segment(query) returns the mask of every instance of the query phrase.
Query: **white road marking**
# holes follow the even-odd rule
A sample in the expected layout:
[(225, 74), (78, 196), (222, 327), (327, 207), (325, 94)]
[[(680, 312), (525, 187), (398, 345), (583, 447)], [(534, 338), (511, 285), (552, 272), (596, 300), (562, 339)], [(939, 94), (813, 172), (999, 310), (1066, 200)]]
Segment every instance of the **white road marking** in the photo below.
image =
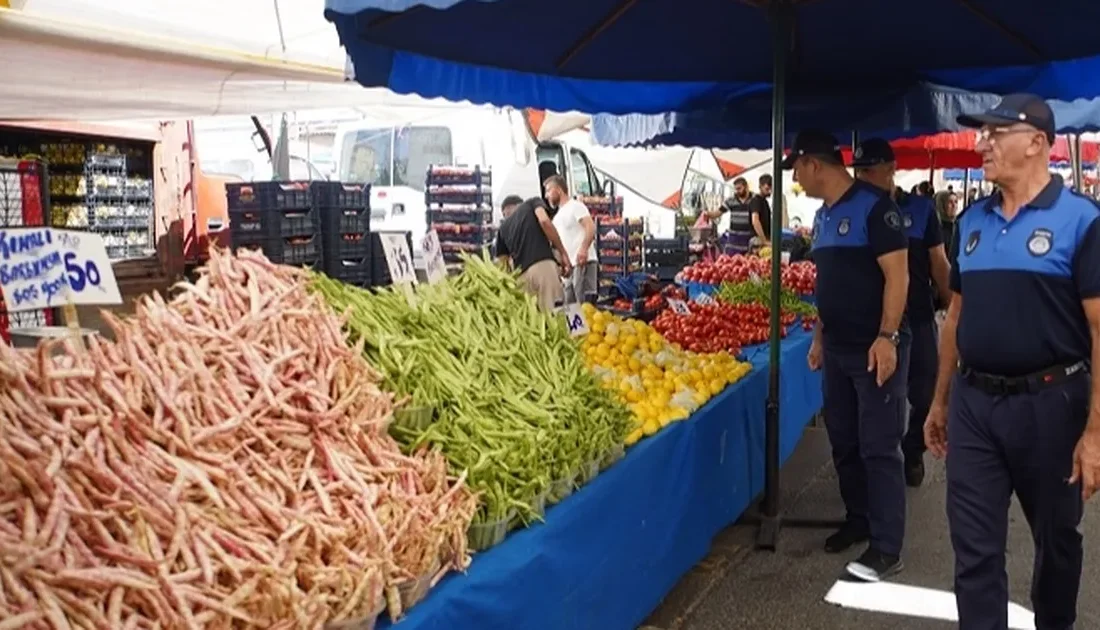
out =
[[(826, 594), (824, 600), (828, 603), (847, 608), (914, 617), (956, 622), (958, 618), (955, 596), (953, 592), (888, 582), (870, 583), (838, 580)], [(1008, 606), (1009, 628), (1013, 630), (1035, 630), (1034, 614), (1023, 606), (1010, 602)]]

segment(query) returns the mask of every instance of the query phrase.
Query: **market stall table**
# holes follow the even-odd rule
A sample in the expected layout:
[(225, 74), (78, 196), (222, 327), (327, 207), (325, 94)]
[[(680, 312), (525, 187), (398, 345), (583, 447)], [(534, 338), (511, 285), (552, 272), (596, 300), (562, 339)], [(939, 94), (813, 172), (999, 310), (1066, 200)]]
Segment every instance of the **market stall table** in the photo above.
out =
[[(397, 626), (405, 630), (561, 630), (566, 628), (629, 629), (637, 627), (685, 573), (707, 554), (713, 536), (737, 519), (764, 488), (764, 407), (768, 387), (767, 346), (756, 346), (745, 351), (755, 370), (707, 403), (687, 421), (675, 423), (630, 449), (625, 458), (548, 512), (545, 523), (512, 533), (501, 545), (476, 556), (467, 574), (447, 577)], [(821, 408), (820, 376), (808, 370), (806, 360), (811, 334), (796, 330), (783, 342), (781, 458), (785, 461), (796, 446), (807, 423)]]

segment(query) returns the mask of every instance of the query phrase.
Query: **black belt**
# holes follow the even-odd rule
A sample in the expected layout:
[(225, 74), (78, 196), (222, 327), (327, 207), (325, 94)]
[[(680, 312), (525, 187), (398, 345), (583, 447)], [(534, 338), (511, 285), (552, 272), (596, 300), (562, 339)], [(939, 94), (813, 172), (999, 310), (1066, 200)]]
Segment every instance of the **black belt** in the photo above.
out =
[(987, 394), (1001, 396), (1029, 393), (1034, 393), (1065, 382), (1075, 375), (1088, 370), (1088, 362), (1083, 360), (1070, 365), (1054, 367), (1024, 376), (1010, 377), (995, 375), (976, 371), (964, 365), (960, 367), (960, 374), (966, 383)]

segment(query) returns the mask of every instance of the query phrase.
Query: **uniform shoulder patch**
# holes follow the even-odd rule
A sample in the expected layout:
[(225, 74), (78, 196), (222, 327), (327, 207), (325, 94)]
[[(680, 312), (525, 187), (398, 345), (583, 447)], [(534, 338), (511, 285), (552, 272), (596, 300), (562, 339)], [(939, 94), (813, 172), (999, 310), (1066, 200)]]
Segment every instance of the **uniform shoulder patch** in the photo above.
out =
[(883, 216), (884, 220), (888, 227), (895, 230), (900, 230), (902, 226), (903, 222), (900, 211), (895, 208), (890, 208), (884, 212)]
[(976, 229), (971, 231), (967, 236), (964, 248), (964, 253), (969, 256), (977, 247), (980, 241), (981, 231)]

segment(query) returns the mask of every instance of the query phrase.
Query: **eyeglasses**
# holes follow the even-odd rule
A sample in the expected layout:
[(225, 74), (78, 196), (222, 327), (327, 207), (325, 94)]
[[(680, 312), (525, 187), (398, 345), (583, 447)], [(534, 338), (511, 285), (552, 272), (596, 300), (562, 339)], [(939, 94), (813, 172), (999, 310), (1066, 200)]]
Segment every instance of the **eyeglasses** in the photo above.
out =
[(984, 127), (977, 132), (977, 142), (987, 142), (991, 144), (995, 144), (997, 139), (1002, 136), (1014, 133), (1040, 133), (1035, 129), (1024, 127)]

